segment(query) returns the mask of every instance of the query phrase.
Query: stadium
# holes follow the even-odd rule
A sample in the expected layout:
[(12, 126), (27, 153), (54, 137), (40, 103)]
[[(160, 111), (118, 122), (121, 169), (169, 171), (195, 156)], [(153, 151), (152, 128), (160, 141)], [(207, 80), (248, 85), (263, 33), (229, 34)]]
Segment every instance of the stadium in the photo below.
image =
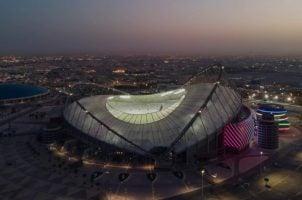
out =
[[(64, 112), (64, 117), (68, 125), (74, 129), (72, 134), (84, 139), (88, 140), (98, 148), (100, 152), (108, 158), (119, 154), (123, 160), (133, 160), (137, 158), (144, 161), (148, 160), (169, 162), (188, 163), (205, 160), (222, 154), (228, 149), (240, 151), (248, 147), (253, 131), (254, 123), (250, 109), (243, 105), (241, 97), (231, 86), (225, 78), (224, 67), (220, 65), (213, 65), (205, 68), (178, 89), (145, 95), (133, 95), (113, 90), (108, 90), (107, 94), (95, 95), (77, 99), (74, 94), (70, 93), (71, 103), (66, 105)], [(231, 124), (231, 128), (226, 127)]]
[(13, 105), (28, 103), (44, 99), (48, 96), (49, 96), (50, 92), (47, 88), (32, 85), (16, 83), (12, 83), (8, 84), (0, 84), (0, 105), (8, 105), (15, 106)]

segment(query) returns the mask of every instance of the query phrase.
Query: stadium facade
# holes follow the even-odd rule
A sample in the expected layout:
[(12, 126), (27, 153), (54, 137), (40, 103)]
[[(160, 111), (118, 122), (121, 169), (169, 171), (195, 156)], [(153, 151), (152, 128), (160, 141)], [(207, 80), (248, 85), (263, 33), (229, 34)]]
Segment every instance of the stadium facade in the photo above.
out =
[[(178, 89), (154, 94), (144, 95), (132, 95), (128, 94), (112, 95), (99, 95), (87, 97), (74, 101), (65, 108), (64, 112), (64, 116), (69, 125), (75, 128), (83, 135), (93, 141), (107, 153), (114, 151), (122, 152), (126, 155), (137, 155), (154, 159), (165, 159), (182, 162), (190, 162), (215, 156), (225, 151), (225, 126), (237, 118), (242, 109), (242, 100), (239, 94), (229, 86), (223, 75), (223, 66), (212, 66), (206, 68), (200, 73), (192, 78), (184, 85)], [(238, 137), (244, 147), (248, 145), (250, 138), (234, 133), (232, 137)], [(243, 149), (240, 145), (238, 151)], [(248, 120), (247, 124), (254, 121)], [(253, 125), (249, 124), (247, 129)], [(246, 118), (250, 119), (250, 115)]]
[(247, 107), (243, 106), (241, 111), (238, 115), (234, 120), (234, 121), (226, 125), (224, 131), (224, 146), (227, 151), (231, 152), (238, 153), (248, 148), (255, 143), (256, 143), (256, 139), (255, 138), (257, 131), (256, 126), (255, 115), (253, 111)]

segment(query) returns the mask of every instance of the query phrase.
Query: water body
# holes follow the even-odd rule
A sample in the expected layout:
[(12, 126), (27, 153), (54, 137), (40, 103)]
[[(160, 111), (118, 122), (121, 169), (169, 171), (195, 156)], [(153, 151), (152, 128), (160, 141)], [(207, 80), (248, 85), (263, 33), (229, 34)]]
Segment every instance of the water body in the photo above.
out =
[(31, 85), (19, 84), (0, 84), (0, 100), (14, 99), (18, 98), (22, 98), (29, 97), (42, 94), (47, 92), (48, 91), (47, 88), (40, 87)]

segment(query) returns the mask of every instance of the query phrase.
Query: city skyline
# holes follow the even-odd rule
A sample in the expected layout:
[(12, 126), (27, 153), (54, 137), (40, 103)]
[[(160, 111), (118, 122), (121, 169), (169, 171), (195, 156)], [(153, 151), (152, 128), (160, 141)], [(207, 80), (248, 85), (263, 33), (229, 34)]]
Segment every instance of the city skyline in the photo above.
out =
[(2, 0), (0, 6), (0, 199), (19, 200), (183, 200), (204, 199), (221, 200), (253, 200), (302, 199), (302, 37), (302, 0), (90, 0), (85, 1), (77, 0)]
[(161, 1), (157, 0), (151, 1), (100, 1), (92, 0), (83, 2), (78, 0), (71, 1), (67, 0), (59, 1), (19, 1), (13, 0), (0, 2), (0, 23), (2, 27), (0, 34), (0, 55), (7, 55), (11, 54), (24, 55), (73, 54), (95, 54), (102, 53), (123, 54), (127, 53), (142, 54), (152, 53), (157, 54), (188, 54), (211, 55), (247, 55), (251, 54), (264, 55), (288, 55), (292, 54), (299, 55), (302, 51), (302, 15), (300, 11), (302, 2), (298, 0), (283, 0), (250, 1), (246, 0), (212, 1), (206, 0), (202, 1), (192, 0), (187, 1), (171, 0)]

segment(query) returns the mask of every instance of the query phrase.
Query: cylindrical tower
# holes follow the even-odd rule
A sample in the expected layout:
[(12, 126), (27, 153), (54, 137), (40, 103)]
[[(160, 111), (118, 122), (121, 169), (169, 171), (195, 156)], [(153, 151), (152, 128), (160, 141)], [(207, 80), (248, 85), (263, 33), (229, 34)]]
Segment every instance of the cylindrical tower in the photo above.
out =
[(262, 148), (269, 149), (274, 149), (278, 148), (279, 144), (278, 129), (278, 128), (277, 124), (273, 121), (258, 120), (258, 146)]
[[(278, 148), (279, 144), (279, 138), (278, 134), (280, 129), (279, 122), (285, 120), (284, 116), (287, 111), (283, 109), (283, 108), (276, 104), (260, 104), (257, 110), (258, 137), (258, 146), (262, 148), (269, 149), (274, 149)], [(281, 116), (284, 118), (279, 119), (279, 116)]]

